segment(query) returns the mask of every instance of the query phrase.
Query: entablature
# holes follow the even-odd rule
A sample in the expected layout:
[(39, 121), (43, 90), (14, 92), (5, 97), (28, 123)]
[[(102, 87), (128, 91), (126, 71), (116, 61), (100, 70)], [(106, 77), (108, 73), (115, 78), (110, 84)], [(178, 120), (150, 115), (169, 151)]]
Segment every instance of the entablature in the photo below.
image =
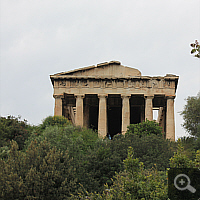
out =
[(124, 78), (108, 78), (110, 77), (103, 78), (99, 78), (97, 77), (93, 78), (89, 77), (79, 78), (75, 77), (71, 78), (67, 77), (69, 78), (62, 78), (54, 79), (54, 88), (58, 88), (62, 87), (67, 88), (114, 88), (136, 88), (134, 89), (149, 88), (159, 89), (164, 88), (171, 88), (175, 90), (176, 91), (178, 79), (178, 77), (173, 77), (173, 80), (169, 77), (144, 77)]

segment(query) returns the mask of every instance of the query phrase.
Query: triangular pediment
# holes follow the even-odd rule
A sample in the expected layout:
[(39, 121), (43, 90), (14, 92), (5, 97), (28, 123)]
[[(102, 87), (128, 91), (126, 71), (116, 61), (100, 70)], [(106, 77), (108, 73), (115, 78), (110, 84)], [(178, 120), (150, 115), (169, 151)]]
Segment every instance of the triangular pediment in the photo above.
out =
[(84, 77), (84, 76), (89, 77), (97, 76), (102, 77), (128, 77), (141, 76), (141, 72), (137, 69), (121, 65), (121, 63), (117, 61), (110, 61), (112, 62), (107, 62), (87, 67), (85, 67), (81, 68), (66, 72), (54, 74), (56, 75), (52, 75), (58, 77), (58, 76), (62, 77), (63, 76), (75, 76), (75, 77), (79, 76)]

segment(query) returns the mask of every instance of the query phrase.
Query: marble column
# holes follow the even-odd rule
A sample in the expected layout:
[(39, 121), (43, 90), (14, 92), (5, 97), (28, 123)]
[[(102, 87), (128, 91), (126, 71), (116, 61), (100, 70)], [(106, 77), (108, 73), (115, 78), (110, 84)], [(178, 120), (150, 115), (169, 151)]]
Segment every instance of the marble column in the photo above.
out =
[(105, 138), (107, 135), (107, 98), (106, 100), (107, 96), (108, 95), (103, 94), (105, 95), (100, 94), (98, 95), (99, 101), (99, 109), (98, 124), (98, 133), (100, 138)]
[(78, 127), (79, 126), (83, 127), (83, 101), (84, 95), (82, 94), (75, 94), (76, 102), (76, 108), (75, 123)]
[(130, 96), (121, 96), (122, 98), (122, 134), (125, 134), (127, 130), (127, 126), (131, 125), (130, 124), (130, 101), (129, 103)]
[(152, 99), (153, 101), (154, 96), (145, 96), (145, 122), (146, 120), (153, 121), (153, 104)]
[(55, 99), (55, 105), (54, 112), (54, 116), (62, 116), (62, 112), (63, 108), (62, 110), (63, 104), (62, 106), (62, 101), (64, 97), (64, 95), (62, 94), (54, 94), (53, 96)]
[(167, 105), (166, 120), (166, 139), (171, 139), (169, 140), (175, 141), (175, 127), (174, 112), (174, 100), (175, 96), (166, 96), (167, 101)]

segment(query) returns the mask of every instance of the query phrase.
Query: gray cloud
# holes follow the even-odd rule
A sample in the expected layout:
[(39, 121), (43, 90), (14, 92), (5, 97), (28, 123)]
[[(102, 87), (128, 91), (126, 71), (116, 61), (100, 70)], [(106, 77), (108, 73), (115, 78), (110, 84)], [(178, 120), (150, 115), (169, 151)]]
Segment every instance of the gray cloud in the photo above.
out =
[(136, 0), (130, 1), (108, 0), (94, 1), (84, 0), (66, 1), (62, 0), (58, 1), (51, 0), (33, 1), (22, 0), (18, 1), (1, 1), (1, 23), (0, 27), (1, 47), (1, 95), (0, 99), (1, 105), (0, 111), (3, 116), (8, 114), (15, 115), (19, 114), (31, 123), (36, 124), (41, 123), (41, 120), (47, 116), (53, 114), (54, 101), (52, 97), (53, 90), (49, 79), (49, 75), (59, 72), (112, 60), (120, 60), (124, 65), (137, 68), (141, 71), (143, 75), (164, 75), (168, 73), (176, 74), (180, 76), (175, 107), (176, 119), (176, 133), (177, 137), (184, 135), (184, 131), (181, 127), (182, 119), (177, 112), (182, 110), (185, 103), (184, 99), (198, 93), (200, 86), (199, 60), (190, 55), (190, 43), (199, 38), (200, 32), (199, 8), (200, 4), (198, 0), (187, 1), (185, 0), (168, 1), (148, 0)]

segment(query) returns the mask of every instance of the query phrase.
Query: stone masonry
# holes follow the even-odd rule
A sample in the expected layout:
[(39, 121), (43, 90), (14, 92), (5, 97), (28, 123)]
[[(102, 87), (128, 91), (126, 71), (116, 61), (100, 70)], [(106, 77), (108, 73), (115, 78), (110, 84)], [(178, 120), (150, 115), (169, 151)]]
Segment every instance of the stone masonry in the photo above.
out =
[(67, 117), (73, 124), (98, 130), (99, 137), (103, 138), (107, 135), (113, 136), (118, 133), (125, 134), (128, 125), (141, 122), (145, 120), (153, 121), (153, 110), (158, 110), (158, 117), (157, 121), (162, 128), (166, 138), (175, 141), (174, 101), (179, 77), (168, 73), (165, 77), (159, 76), (152, 77), (148, 76), (142, 76), (139, 70), (121, 65), (121, 63), (117, 61), (110, 61), (112, 62), (107, 62), (66, 72), (54, 74), (50, 76), (54, 89), (55, 106), (54, 115)]

